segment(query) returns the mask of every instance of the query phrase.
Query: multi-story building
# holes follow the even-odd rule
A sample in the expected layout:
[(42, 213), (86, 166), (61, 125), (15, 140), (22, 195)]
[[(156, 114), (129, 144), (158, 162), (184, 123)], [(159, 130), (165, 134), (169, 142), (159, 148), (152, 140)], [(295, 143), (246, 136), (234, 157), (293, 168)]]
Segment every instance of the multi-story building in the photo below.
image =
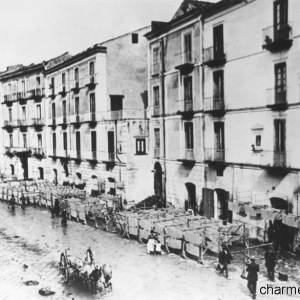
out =
[[(152, 113), (151, 119), (155, 167), (158, 183), (165, 176), (166, 199), (183, 207), (185, 199), (191, 201), (191, 194), (195, 193), (200, 212), (209, 217), (224, 219), (240, 219), (254, 225), (256, 236), (263, 236), (268, 218), (263, 216), (253, 205), (283, 209), (298, 216), (299, 210), (298, 200), (300, 161), (298, 157), (299, 147), (297, 131), (299, 105), (299, 71), (296, 64), (299, 54), (299, 38), (300, 22), (297, 17), (300, 12), (300, 2), (295, 0), (224, 0), (214, 4), (185, 0), (172, 20), (167, 23), (153, 22), (151, 31), (146, 35), (149, 40), (149, 90)], [(240, 214), (240, 203), (252, 203), (247, 214)], [(184, 195), (184, 185), (186, 185), (188, 193)], [(234, 204), (231, 200), (238, 200), (239, 205)], [(192, 104), (186, 100), (193, 99)]]
[(46, 171), (47, 177), (62, 183), (73, 183), (79, 187), (86, 185), (88, 189), (98, 192), (105, 192), (121, 195), (130, 200), (141, 200), (150, 195), (152, 190), (149, 154), (149, 144), (148, 133), (149, 121), (147, 115), (147, 43), (143, 35), (148, 29), (144, 28), (99, 44), (73, 56), (66, 54), (49, 61), (46, 65), (46, 90), (48, 109), (47, 135), (50, 145), (49, 149), (50, 153)]
[(46, 142), (44, 129), (45, 125), (45, 109), (44, 86), (44, 69), (43, 64), (32, 64), (28, 66), (19, 65), (8, 67), (6, 71), (1, 73), (0, 77), (1, 87), (1, 106), (3, 124), (2, 125), (2, 152), (4, 152), (3, 161), (1, 168), (1, 173), (5, 174), (9, 177), (14, 177), (20, 179), (25, 179), (33, 177), (38, 178), (44, 178), (44, 163)]
[(158, 22), (153, 22), (151, 32), (145, 34), (149, 41), (149, 48), (148, 87), (151, 106), (151, 124), (150, 129), (153, 160), (155, 194), (178, 206), (184, 206), (198, 211), (201, 202), (202, 188), (204, 184), (203, 141), (203, 132), (202, 83), (203, 78), (201, 65), (202, 55), (201, 51), (202, 45), (201, 11), (213, 4), (199, 1), (184, 1), (170, 22), (166, 23)]

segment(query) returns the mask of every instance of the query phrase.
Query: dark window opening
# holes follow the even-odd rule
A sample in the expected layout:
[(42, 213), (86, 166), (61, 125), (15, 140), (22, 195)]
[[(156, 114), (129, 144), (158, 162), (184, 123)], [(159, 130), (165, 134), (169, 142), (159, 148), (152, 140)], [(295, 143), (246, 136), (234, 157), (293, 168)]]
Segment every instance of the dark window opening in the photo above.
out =
[(67, 149), (67, 132), (63, 132), (63, 145), (65, 152)]
[(257, 147), (261, 147), (261, 135), (256, 135), (256, 140), (255, 144)]
[(37, 135), (38, 143), (38, 149), (41, 149), (42, 147), (42, 135), (40, 134)]
[(193, 96), (193, 91), (192, 76), (188, 76), (184, 77), (184, 101), (190, 103), (192, 102)]
[(221, 70), (213, 72), (213, 78), (214, 86), (213, 93), (214, 101), (217, 102), (223, 102), (224, 94), (224, 74), (223, 70)]
[(192, 37), (191, 33), (189, 33), (184, 35), (184, 62), (191, 62), (192, 60)]
[(191, 122), (187, 122), (184, 124), (185, 136), (185, 149), (189, 149), (192, 150), (194, 146), (193, 135), (193, 123)]
[(96, 152), (97, 150), (97, 144), (96, 131), (92, 131), (91, 134), (91, 148), (92, 152)]
[(23, 134), (23, 147), (26, 148), (27, 148), (27, 138), (26, 134)]
[(154, 131), (154, 136), (155, 148), (158, 148), (159, 150), (160, 146), (160, 130), (159, 128), (155, 128)]
[(39, 179), (43, 180), (44, 178), (44, 171), (42, 167), (39, 167)]
[(11, 134), (9, 134), (10, 147), (13, 147), (13, 135)]
[(223, 151), (224, 149), (225, 142), (224, 141), (224, 123), (222, 122), (215, 122), (214, 124), (215, 142), (215, 146), (216, 150)]
[(286, 85), (287, 80), (286, 71), (286, 63), (284, 62), (285, 63), (280, 63), (275, 65), (275, 103), (285, 103), (286, 101), (287, 88)]
[(132, 42), (133, 44), (137, 44), (138, 42), (138, 34), (136, 33), (132, 33), (131, 38), (132, 36)]
[(138, 155), (142, 155), (146, 154), (146, 142), (145, 138), (140, 138), (136, 139), (136, 154)]
[(52, 103), (52, 119), (55, 120), (56, 116), (56, 110), (55, 103)]
[(154, 88), (153, 86), (153, 106), (155, 107), (159, 107), (160, 105), (160, 97), (159, 90), (159, 86), (155, 86)]
[(90, 95), (90, 112), (94, 114), (96, 110), (95, 103), (95, 95), (96, 94), (92, 93)]
[(118, 111), (123, 110), (123, 100), (124, 96), (122, 95), (110, 95), (111, 111)]
[(217, 176), (223, 176), (224, 171), (223, 168), (217, 168), (216, 173)]
[(76, 97), (75, 100), (75, 115), (78, 116), (79, 114), (79, 97)]
[(77, 152), (80, 152), (81, 147), (80, 138), (80, 133), (78, 130), (76, 133), (76, 148)]
[(52, 135), (52, 139), (53, 151), (54, 156), (56, 153), (56, 133), (53, 133)]
[(12, 165), (10, 165), (11, 173), (12, 176), (16, 174), (15, 173), (14, 165), (10, 164)]
[(94, 74), (94, 62), (93, 61), (89, 63), (89, 72), (90, 76), (93, 76)]
[(223, 28), (223, 24), (221, 24), (213, 28), (213, 44), (214, 58), (222, 57), (224, 54), (224, 39)]

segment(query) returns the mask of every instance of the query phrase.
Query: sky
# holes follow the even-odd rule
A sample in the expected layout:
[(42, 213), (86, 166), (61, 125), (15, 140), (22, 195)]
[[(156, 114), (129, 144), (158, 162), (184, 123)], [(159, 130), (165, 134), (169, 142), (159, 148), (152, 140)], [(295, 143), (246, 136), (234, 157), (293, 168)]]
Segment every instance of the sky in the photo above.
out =
[(37, 63), (59, 55), (67, 51), (73, 54), (77, 53), (95, 44), (127, 32), (149, 25), (152, 20), (161, 21), (169, 21), (183, 0), (25, 0), (0, 0), (1, 4), (0, 15), (0, 70), (4, 70), (8, 65)]

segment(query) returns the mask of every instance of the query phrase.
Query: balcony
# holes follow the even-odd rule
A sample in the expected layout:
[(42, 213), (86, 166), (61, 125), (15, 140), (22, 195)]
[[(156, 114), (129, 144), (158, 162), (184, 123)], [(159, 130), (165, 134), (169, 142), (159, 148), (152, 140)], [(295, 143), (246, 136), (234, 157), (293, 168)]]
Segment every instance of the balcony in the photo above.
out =
[(67, 125), (67, 118), (65, 114), (63, 117), (59, 117), (58, 120), (58, 125), (64, 127), (68, 126)]
[(288, 107), (287, 98), (288, 94), (288, 90), (286, 86), (282, 85), (283, 86), (278, 86), (274, 88), (268, 89), (266, 90), (267, 94), (267, 107), (268, 107), (274, 111), (283, 111), (287, 109)]
[(67, 96), (66, 95), (66, 87), (64, 86), (62, 86), (61, 89), (58, 94), (62, 96), (63, 97)]
[(12, 100), (12, 96), (10, 95), (4, 95), (4, 101), (1, 103), (7, 105), (8, 107), (12, 106), (13, 102)]
[(159, 63), (156, 63), (152, 65), (151, 68), (151, 76), (154, 77), (159, 76), (159, 75), (161, 71), (161, 67)]
[(157, 148), (157, 147), (153, 149), (153, 154), (154, 158), (159, 159), (161, 156), (160, 152), (160, 148)]
[(287, 169), (291, 167), (289, 159), (289, 153), (286, 151), (273, 151), (263, 150), (260, 154), (259, 160), (260, 158), (259, 164), (265, 167), (265, 168), (277, 170), (283, 170)]
[(217, 164), (221, 164), (225, 163), (225, 149), (213, 148), (205, 148), (204, 153), (204, 158), (205, 162), (210, 163)]
[(224, 96), (212, 96), (214, 97), (209, 97), (204, 99), (204, 112), (212, 115), (215, 117), (219, 117), (223, 116), (226, 112), (224, 100)]
[(176, 66), (175, 65), (175, 69), (179, 70), (182, 75), (186, 75), (193, 71), (194, 67), (194, 62), (192, 56), (192, 52), (190, 51), (186, 52), (185, 52), (178, 54), (181, 56), (182, 62), (182, 63)]
[(31, 95), (31, 99), (32, 97), (36, 103), (41, 102), (41, 101), (44, 96), (44, 88), (37, 88), (35, 89), (34, 89), (30, 91)]
[(52, 153), (48, 156), (53, 157), (51, 158), (55, 160), (57, 157), (57, 151), (55, 147), (54, 149), (53, 147), (52, 152)]
[(70, 116), (70, 124), (71, 124), (75, 127), (77, 128), (80, 127), (80, 126), (82, 122), (82, 120), (79, 114), (74, 115)]
[(10, 157), (14, 156), (14, 151), (12, 146), (5, 146), (5, 154)]
[(74, 85), (71, 89), (72, 92), (73, 90), (74, 94), (75, 94), (79, 93), (80, 87), (79, 86), (79, 82), (77, 81), (78, 82), (74, 82)]
[(154, 107), (153, 105), (152, 112), (152, 116), (155, 117), (160, 116), (162, 113), (161, 107), (159, 105), (155, 105)]
[(92, 164), (93, 164), (97, 163), (97, 159), (98, 159), (97, 155), (97, 151), (95, 149), (94, 151), (90, 151), (86, 154), (87, 156), (87, 160)]
[(93, 90), (94, 89), (96, 85), (95, 80), (95, 75), (90, 75), (89, 77), (89, 81), (86, 85), (86, 86), (89, 90)]
[(21, 104), (26, 104), (26, 103), (28, 99), (27, 95), (26, 97), (26, 92), (24, 91), (22, 92), (18, 92), (17, 95), (17, 99), (20, 103)]
[(50, 120), (50, 124), (48, 126), (53, 128), (53, 130), (56, 126), (56, 120), (57, 119), (53, 118)]
[(17, 122), (17, 127), (19, 127), (21, 131), (25, 131), (28, 129), (26, 128), (30, 126), (27, 120), (25, 119), (18, 119)]
[(5, 120), (4, 123), (3, 129), (4, 129), (10, 132), (12, 131), (14, 125), (12, 120)]
[(91, 127), (95, 127), (97, 123), (96, 118), (96, 112), (90, 112), (88, 119), (88, 122)]
[(178, 111), (177, 112), (178, 115), (180, 115), (185, 119), (190, 119), (192, 118), (194, 114), (193, 105), (193, 100), (191, 99), (186, 99), (178, 102), (180, 107)]
[(31, 154), (31, 149), (28, 147), (9, 147), (10, 149), (9, 151), (15, 155), (20, 156), (30, 156)]
[(31, 149), (33, 156), (34, 156), (39, 159), (43, 158), (44, 156), (45, 158), (45, 152), (43, 148), (39, 147), (37, 148), (33, 148)]
[(118, 120), (122, 120), (123, 118), (123, 110), (114, 110), (116, 111), (111, 111), (111, 120), (117, 121)]
[(194, 165), (195, 161), (194, 154), (194, 149), (184, 149), (182, 156), (178, 161), (182, 162), (184, 164), (190, 165)]
[(262, 47), (267, 50), (271, 52), (276, 52), (280, 51), (287, 50), (291, 47), (293, 43), (292, 34), (292, 26), (288, 23), (278, 23), (280, 24), (275, 24), (271, 26), (267, 27), (263, 29), (263, 39), (264, 43)]
[(32, 121), (33, 127), (38, 131), (40, 131), (45, 124), (43, 119), (39, 118), (33, 118)]
[(223, 49), (218, 51), (215, 47), (211, 47), (204, 49), (204, 52), (203, 65), (206, 65), (212, 68), (215, 67), (219, 67), (224, 65), (225, 63), (226, 65), (227, 58), (226, 51)]

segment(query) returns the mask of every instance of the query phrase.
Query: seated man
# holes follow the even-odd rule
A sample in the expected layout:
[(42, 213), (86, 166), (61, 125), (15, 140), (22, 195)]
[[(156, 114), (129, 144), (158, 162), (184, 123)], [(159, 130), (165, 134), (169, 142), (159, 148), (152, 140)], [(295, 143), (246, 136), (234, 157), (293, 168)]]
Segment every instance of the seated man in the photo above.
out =
[(91, 281), (92, 291), (95, 295), (97, 292), (97, 284), (99, 280), (101, 277), (101, 268), (98, 267), (100, 266), (95, 266), (95, 269), (90, 273), (89, 277)]

